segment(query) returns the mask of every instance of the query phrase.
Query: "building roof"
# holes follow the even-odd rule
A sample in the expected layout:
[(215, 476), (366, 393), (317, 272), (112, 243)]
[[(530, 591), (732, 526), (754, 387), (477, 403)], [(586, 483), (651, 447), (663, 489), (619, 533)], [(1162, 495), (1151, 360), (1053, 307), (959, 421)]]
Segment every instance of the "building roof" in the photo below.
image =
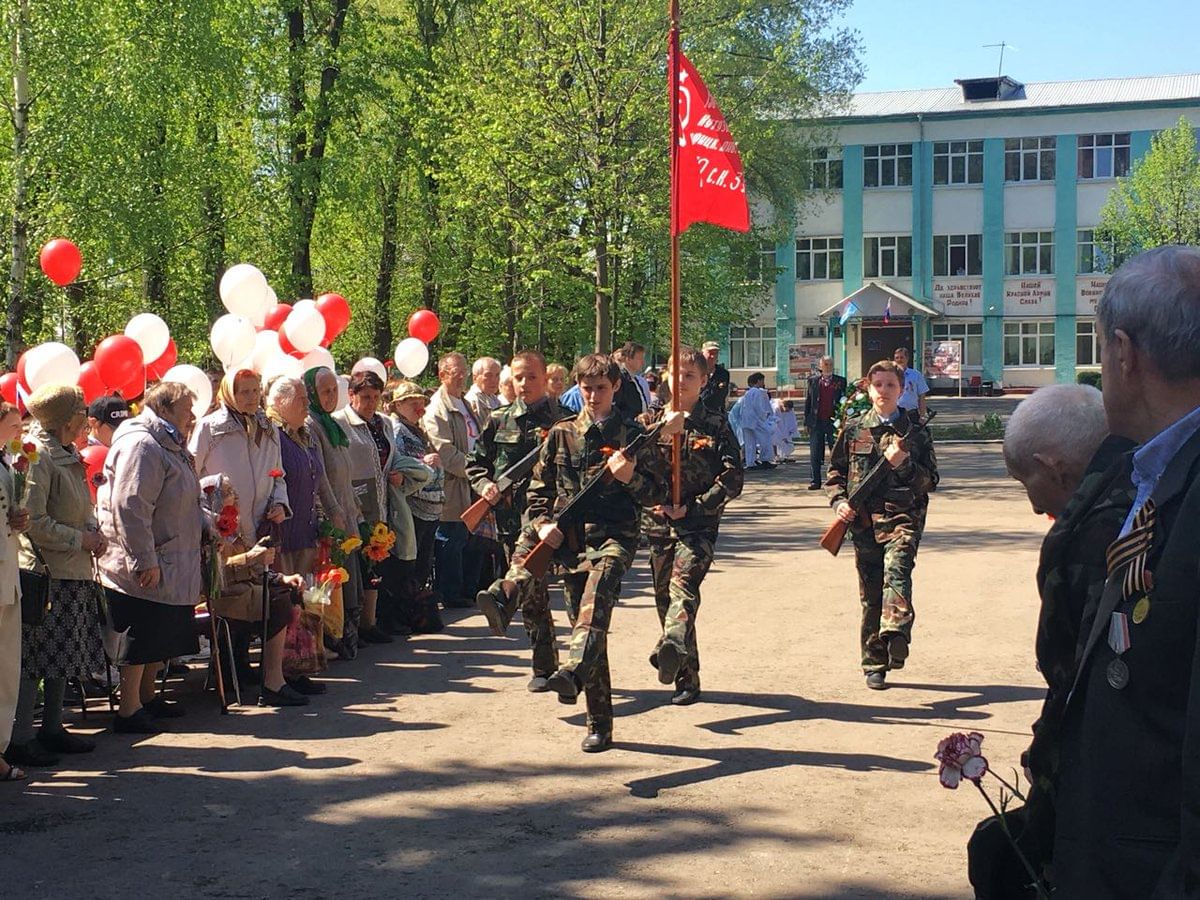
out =
[(882, 318), (891, 300), (897, 301), (899, 305), (891, 308), (890, 316), (901, 318), (910, 317), (914, 313), (935, 317), (942, 315), (938, 310), (915, 298), (883, 282), (870, 281), (818, 314), (822, 318), (839, 318), (848, 302), (853, 302), (857, 310), (853, 317), (867, 319)]
[(864, 118), (934, 114), (969, 114), (986, 111), (1001, 112), (1035, 109), (1048, 109), (1195, 100), (1200, 103), (1200, 74), (1190, 74), (1101, 79), (1078, 81), (1027, 83), (1009, 99), (998, 100), (964, 101), (960, 85), (925, 89), (854, 94), (849, 110), (837, 118)]

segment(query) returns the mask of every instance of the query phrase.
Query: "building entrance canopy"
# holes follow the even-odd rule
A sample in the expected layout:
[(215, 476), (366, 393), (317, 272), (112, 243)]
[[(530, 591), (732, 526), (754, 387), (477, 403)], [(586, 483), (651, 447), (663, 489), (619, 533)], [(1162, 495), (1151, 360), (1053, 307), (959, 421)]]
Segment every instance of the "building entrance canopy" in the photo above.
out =
[(941, 315), (939, 310), (905, 293), (883, 283), (869, 282), (828, 308), (821, 312), (820, 316), (837, 322), (841, 317), (848, 303), (852, 303), (859, 310), (847, 321), (852, 322), (858, 319), (883, 319), (887, 313), (891, 319), (911, 319), (918, 316), (937, 317)]

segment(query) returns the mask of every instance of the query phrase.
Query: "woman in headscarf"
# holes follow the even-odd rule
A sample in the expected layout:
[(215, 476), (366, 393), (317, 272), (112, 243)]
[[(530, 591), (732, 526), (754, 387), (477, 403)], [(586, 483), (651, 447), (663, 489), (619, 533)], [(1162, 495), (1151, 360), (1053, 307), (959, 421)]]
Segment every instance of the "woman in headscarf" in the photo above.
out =
[[(362, 517), (360, 506), (354, 490), (349, 439), (343, 427), (331, 414), (338, 409), (339, 385), (337, 376), (328, 367), (316, 367), (305, 372), (304, 380), (307, 391), (309, 415), (305, 423), (320, 453), (325, 473), (331, 489), (331, 496), (323, 511), (335, 528), (357, 537)], [(344, 612), (343, 637), (333, 648), (344, 658), (355, 658), (358, 644), (358, 624), (362, 601), (362, 584), (355, 550), (346, 566), (352, 578), (342, 586)]]

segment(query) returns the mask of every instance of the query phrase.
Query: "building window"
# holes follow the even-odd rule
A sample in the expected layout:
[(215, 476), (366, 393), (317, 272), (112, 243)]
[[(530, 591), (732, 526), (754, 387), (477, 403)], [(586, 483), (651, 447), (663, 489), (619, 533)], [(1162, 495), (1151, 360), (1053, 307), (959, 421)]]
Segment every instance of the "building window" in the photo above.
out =
[(910, 236), (884, 236), (864, 238), (864, 276), (870, 278), (912, 277), (912, 240)]
[(772, 326), (747, 326), (745, 327), (731, 327), (730, 332), (730, 364), (732, 368), (771, 369), (776, 368), (776, 328)]
[(1081, 366), (1100, 366), (1100, 356), (1096, 338), (1095, 320), (1076, 320), (1076, 365)]
[(983, 140), (967, 141), (935, 142), (933, 159), (934, 185), (983, 184)]
[(1093, 229), (1080, 229), (1077, 233), (1077, 273), (1081, 275), (1110, 272), (1114, 270), (1121, 262), (1116, 256), (1114, 242), (1101, 239)]
[(831, 280), (840, 280), (843, 276), (843, 238), (799, 238), (796, 243), (796, 277), (798, 281)]
[(1053, 366), (1055, 362), (1055, 354), (1054, 321), (1005, 321), (1004, 326), (1004, 366)]
[(1079, 135), (1078, 140), (1078, 178), (1083, 179), (1104, 179), (1124, 176), (1129, 173), (1131, 160), (1130, 133)]
[(1018, 138), (1005, 140), (1005, 180), (1011, 182), (1034, 181), (1053, 181), (1055, 176), (1055, 154), (1056, 140), (1053, 136), (1039, 138)]
[(960, 234), (958, 235), (934, 235), (933, 240), (933, 263), (935, 276), (980, 276), (982, 272), (982, 234)]
[(802, 335), (804, 339), (825, 339), (827, 334), (826, 325), (822, 324), (810, 325), (803, 326)]
[(1053, 274), (1053, 232), (1049, 231), (1006, 232), (1006, 275), (1034, 275)]
[(978, 367), (982, 366), (983, 350), (983, 327), (982, 322), (943, 322), (932, 324), (932, 336), (934, 340), (961, 340), (963, 349), (962, 366), (967, 367)]
[(840, 148), (814, 148), (811, 152), (810, 162), (811, 166), (810, 181), (810, 188), (824, 190), (840, 190), (843, 186), (843, 170), (842, 153)]
[(879, 187), (910, 186), (912, 182), (912, 143), (894, 144), (870, 145), (864, 147), (864, 187)]
[(774, 244), (765, 241), (759, 243), (758, 248), (750, 254), (747, 264), (748, 283), (758, 283), (768, 285), (774, 285), (778, 271), (776, 260), (776, 253)]

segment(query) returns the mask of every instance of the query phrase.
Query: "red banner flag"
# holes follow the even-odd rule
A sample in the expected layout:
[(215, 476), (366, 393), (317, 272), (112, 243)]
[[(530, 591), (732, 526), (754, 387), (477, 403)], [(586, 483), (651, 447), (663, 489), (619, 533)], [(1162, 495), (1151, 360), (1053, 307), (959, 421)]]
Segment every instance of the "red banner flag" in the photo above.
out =
[(694, 67), (677, 45), (677, 38), (673, 33), (669, 53), (678, 59), (669, 59), (669, 73), (677, 73), (677, 82), (672, 154), (672, 235), (680, 235), (694, 222), (706, 222), (740, 232), (747, 232), (750, 226), (743, 168), (739, 152), (721, 111)]

